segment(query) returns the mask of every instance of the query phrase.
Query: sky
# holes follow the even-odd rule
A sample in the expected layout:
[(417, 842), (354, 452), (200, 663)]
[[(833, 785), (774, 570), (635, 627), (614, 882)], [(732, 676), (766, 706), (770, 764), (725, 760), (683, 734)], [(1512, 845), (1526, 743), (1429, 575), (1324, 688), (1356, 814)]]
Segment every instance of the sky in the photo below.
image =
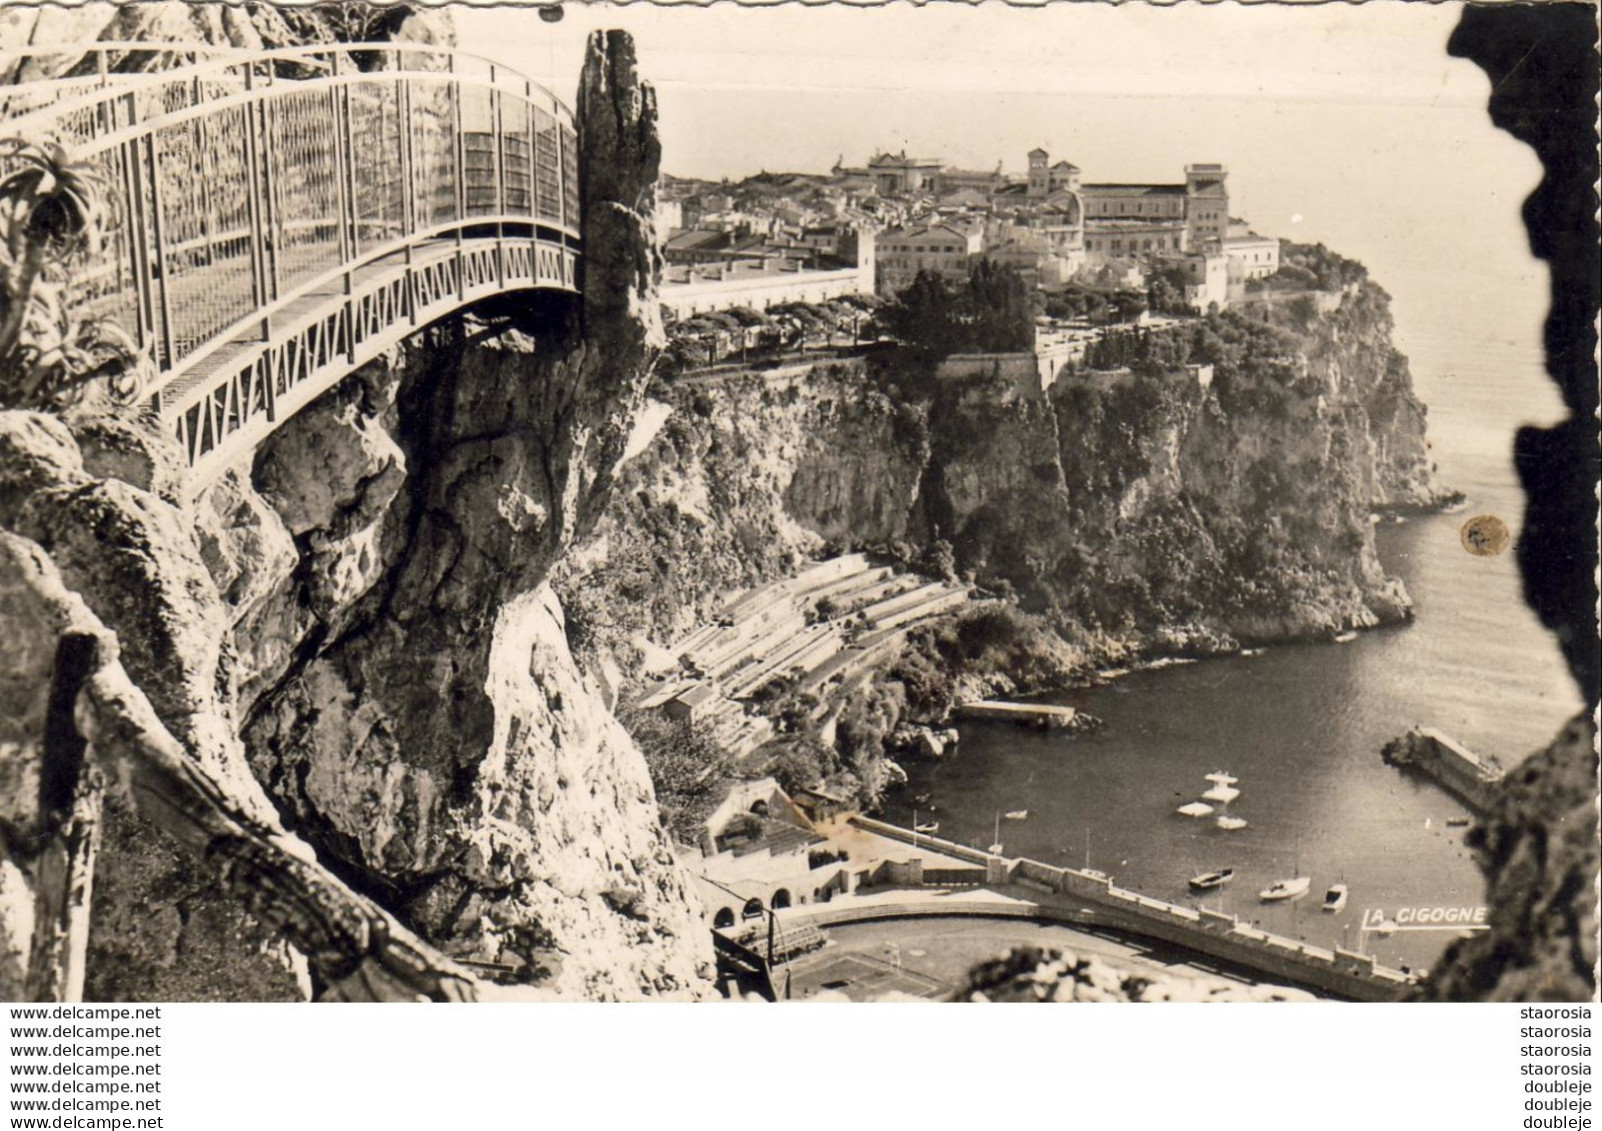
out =
[(1030, 10), (992, 2), (915, 7), (904, 3), (872, 8), (785, 6), (760, 8), (721, 3), (705, 9), (661, 5), (568, 4), (564, 20), (554, 26), (514, 7), (455, 6), (455, 17), (464, 48), (491, 48), (508, 62), (553, 74), (559, 93), (573, 89), (586, 33), (597, 27), (625, 26), (635, 33), (643, 68), (666, 98), (678, 88), (843, 90), (861, 93), (934, 91), (1169, 94), (1217, 96), (1482, 103), (1487, 84), (1474, 65), (1446, 58), (1443, 49), (1460, 7), (1384, 0), (1353, 6), (1213, 5), (1154, 6), (1056, 3)]
[[(461, 45), (549, 80), (558, 95), (571, 101), (590, 30), (623, 26), (635, 36), (641, 74), (658, 89), (665, 171), (685, 176), (738, 178), (761, 171), (825, 171), (838, 159), (859, 166), (877, 152), (902, 150), (968, 167), (1022, 172), (1027, 151), (1038, 144), (1082, 167), (1086, 180), (1178, 181), (1187, 161), (1222, 161), (1230, 170), (1231, 210), (1265, 234), (1327, 244), (1365, 263), (1395, 297), (1401, 348), (1473, 333), (1485, 348), (1526, 361), (1505, 382), (1514, 417), (1498, 426), (1555, 420), (1558, 403), (1537, 368), (1546, 274), (1530, 254), (1517, 207), (1539, 179), (1539, 165), (1527, 147), (1492, 127), (1483, 111), (1490, 84), (1478, 67), (1444, 52), (1461, 5), (1375, 0), (1359, 5), (1053, 3), (1031, 9), (989, 1), (978, 4), (741, 7), (736, 5), (568, 4), (561, 23), (545, 23), (530, 8), (452, 6)], [(1420, 371), (1415, 375), (1426, 398), (1451, 374)], [(1463, 433), (1465, 444), (1485, 442), (1479, 425)]]

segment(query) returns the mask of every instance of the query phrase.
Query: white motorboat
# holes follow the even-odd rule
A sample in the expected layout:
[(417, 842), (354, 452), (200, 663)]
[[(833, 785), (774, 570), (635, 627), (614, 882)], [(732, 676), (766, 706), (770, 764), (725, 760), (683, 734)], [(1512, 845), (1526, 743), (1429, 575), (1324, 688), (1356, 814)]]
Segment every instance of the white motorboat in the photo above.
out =
[[(1298, 898), (1310, 890), (1311, 878), (1298, 874), (1291, 878), (1277, 881), (1259, 892), (1259, 899), (1265, 902), (1272, 902)], [(1295, 860), (1295, 871), (1300, 874), (1300, 849), (1299, 838), (1296, 845)]]
[(1010, 820), (1023, 820), (1027, 818), (1029, 814), (1028, 809), (1009, 811), (1003, 815)]
[(1234, 787), (1239, 779), (1227, 773), (1219, 771), (1205, 775), (1205, 779), (1214, 785), (1201, 795), (1204, 800), (1224, 804), (1231, 802), (1240, 796), (1240, 791)]
[(1259, 899), (1265, 902), (1281, 901), (1298, 897), (1305, 894), (1309, 890), (1311, 882), (1310, 877), (1299, 876), (1277, 881), (1269, 887), (1259, 892)]
[(1225, 815), (1220, 815), (1216, 821), (1216, 826), (1230, 832), (1248, 827), (1248, 821), (1243, 818)]
[(931, 822), (927, 823), (914, 824), (914, 831), (918, 833), (927, 834), (932, 834), (938, 832), (939, 828), (939, 822)]
[(1198, 801), (1188, 803), (1177, 808), (1176, 812), (1181, 815), (1196, 818), (1204, 817), (1210, 815), (1214, 812), (1213, 806)]
[(1338, 912), (1343, 909), (1347, 902), (1349, 894), (1348, 886), (1343, 882), (1331, 886), (1327, 891), (1320, 909), (1326, 912)]
[(1345, 631), (1334, 636), (1334, 641), (1338, 643), (1348, 643), (1356, 640), (1358, 635), (1356, 631)]

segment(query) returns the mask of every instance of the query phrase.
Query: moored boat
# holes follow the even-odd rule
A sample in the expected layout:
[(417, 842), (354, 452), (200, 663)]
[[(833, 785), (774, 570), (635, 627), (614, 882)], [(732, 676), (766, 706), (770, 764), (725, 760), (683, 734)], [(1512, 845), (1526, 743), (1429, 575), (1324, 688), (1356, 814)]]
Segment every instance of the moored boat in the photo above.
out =
[(1247, 827), (1248, 821), (1243, 818), (1225, 815), (1222, 815), (1217, 818), (1216, 823), (1217, 827), (1229, 831), (1238, 830)]
[(1181, 815), (1198, 818), (1211, 815), (1215, 811), (1212, 806), (1202, 802), (1191, 802), (1177, 808), (1176, 812)]
[(1205, 780), (1214, 784), (1202, 795), (1202, 800), (1226, 804), (1240, 797), (1240, 791), (1234, 787), (1239, 779), (1225, 772), (1216, 771), (1205, 775)]
[(1348, 886), (1343, 882), (1331, 886), (1326, 892), (1321, 908), (1325, 912), (1338, 912), (1343, 909), (1347, 902), (1349, 894)]
[(1195, 890), (1209, 890), (1218, 888), (1230, 882), (1234, 877), (1234, 868), (1222, 868), (1213, 871), (1203, 872), (1191, 877), (1188, 882), (1189, 886)]
[(1298, 897), (1305, 894), (1310, 889), (1311, 877), (1299, 876), (1278, 881), (1259, 892), (1259, 899), (1265, 902), (1280, 901)]
[(1009, 811), (1003, 815), (1010, 820), (1022, 820), (1027, 818), (1029, 814), (1028, 809)]
[(938, 822), (930, 822), (928, 823), (920, 823), (914, 825), (914, 831), (919, 833), (930, 834), (938, 832), (940, 826)]

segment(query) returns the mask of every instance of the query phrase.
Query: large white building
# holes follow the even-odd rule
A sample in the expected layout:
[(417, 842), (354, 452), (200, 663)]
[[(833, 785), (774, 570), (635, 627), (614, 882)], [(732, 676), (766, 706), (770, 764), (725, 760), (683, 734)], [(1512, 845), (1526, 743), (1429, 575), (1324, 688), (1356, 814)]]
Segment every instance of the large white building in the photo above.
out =
[(1244, 221), (1232, 220), (1227, 234), (1222, 243), (1222, 249), (1228, 260), (1231, 281), (1266, 278), (1278, 271), (1280, 256), (1280, 241), (1276, 238), (1262, 236), (1252, 231)]
[(983, 228), (966, 228), (950, 223), (932, 223), (882, 233), (877, 242), (878, 288), (880, 294), (894, 294), (909, 286), (921, 270), (951, 281), (967, 280), (971, 260), (983, 250)]

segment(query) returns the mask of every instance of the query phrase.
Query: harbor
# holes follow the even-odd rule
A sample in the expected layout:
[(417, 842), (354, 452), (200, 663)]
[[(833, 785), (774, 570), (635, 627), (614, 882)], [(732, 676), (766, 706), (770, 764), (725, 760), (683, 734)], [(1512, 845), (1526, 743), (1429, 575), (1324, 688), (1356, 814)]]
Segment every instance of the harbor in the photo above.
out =
[[(1342, 947), (1325, 947), (1264, 929), (1238, 916), (1158, 898), (1118, 885), (1104, 873), (994, 854), (869, 818), (851, 815), (837, 827), (820, 826), (817, 831), (827, 845), (853, 844), (841, 876), (823, 879), (829, 898), (794, 903), (789, 889), (765, 908), (755, 896), (742, 922), (735, 919), (732, 905), (714, 932), (721, 953), (747, 977), (758, 978), (765, 996), (780, 997), (778, 968), (829, 946), (832, 928), (890, 921), (932, 920), (942, 932), (947, 921), (960, 918), (995, 922), (1014, 920), (1071, 927), (1120, 946), (1126, 959), (1157, 949), (1167, 956), (1163, 965), (1186, 980), (1221, 972), (1237, 982), (1297, 988), (1317, 996), (1357, 1001), (1397, 1001), (1408, 993), (1416, 975), (1375, 961), (1374, 955)], [(918, 995), (919, 985), (880, 976), (878, 985)], [(745, 894), (729, 888), (724, 895), (738, 899)]]

